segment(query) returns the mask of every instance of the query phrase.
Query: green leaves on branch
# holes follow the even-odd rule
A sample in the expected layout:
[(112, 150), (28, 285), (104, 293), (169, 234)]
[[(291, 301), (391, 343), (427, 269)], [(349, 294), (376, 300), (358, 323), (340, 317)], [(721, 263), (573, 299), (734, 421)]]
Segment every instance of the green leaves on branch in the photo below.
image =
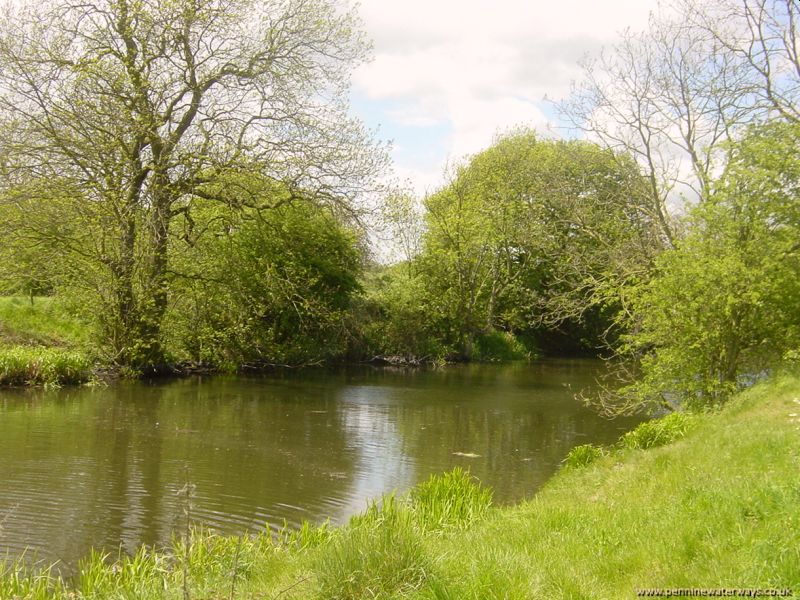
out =
[(633, 307), (640, 320), (637, 328), (626, 337), (623, 354), (641, 357), (641, 378), (621, 390), (635, 404), (699, 407), (720, 404), (737, 388), (748, 384), (775, 365), (788, 352), (800, 346), (800, 227), (797, 192), (800, 188), (800, 162), (795, 158), (800, 138), (799, 126), (776, 122), (752, 129), (742, 141), (731, 147), (727, 169), (714, 186), (710, 199), (690, 212), (687, 235), (657, 259), (653, 280), (633, 290)]
[(175, 272), (172, 287), (175, 299), (167, 315), (167, 339), (177, 356), (212, 365), (235, 368), (244, 364), (257, 366), (276, 363), (299, 364), (318, 361), (342, 354), (347, 344), (348, 312), (352, 295), (360, 288), (357, 279), (361, 266), (361, 256), (356, 244), (357, 238), (328, 212), (309, 203), (285, 205), (265, 211), (231, 209), (212, 202), (199, 202), (194, 211), (194, 226), (206, 231), (193, 247), (177, 247), (172, 257)]
[[(391, 296), (391, 284), (383, 287), (398, 307), (397, 318), (421, 323), (415, 330), (423, 331), (441, 347), (465, 358), (484, 358), (481, 350), (497, 344), (496, 331), (536, 339), (551, 331), (565, 329), (589, 347), (597, 348), (622, 307), (620, 289), (648, 268), (660, 247), (657, 228), (646, 205), (639, 203), (644, 182), (632, 160), (587, 142), (546, 140), (526, 129), (498, 138), (494, 145), (453, 169), (448, 185), (426, 199), (426, 228), (420, 252), (394, 275), (407, 281)], [(551, 336), (555, 352), (563, 349), (563, 337)], [(417, 312), (412, 302), (402, 299), (415, 289)]]

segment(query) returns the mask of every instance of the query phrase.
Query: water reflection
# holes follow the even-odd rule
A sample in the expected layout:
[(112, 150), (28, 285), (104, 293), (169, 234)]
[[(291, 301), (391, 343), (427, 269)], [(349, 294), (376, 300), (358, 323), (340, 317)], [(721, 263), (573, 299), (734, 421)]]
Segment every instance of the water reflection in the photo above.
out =
[(607, 444), (635, 423), (631, 420), (607, 422), (573, 400), (573, 391), (591, 383), (598, 365), (584, 360), (526, 365), (456, 367), (432, 371), (354, 370), (287, 373), (267, 377), (190, 379), (156, 383), (123, 384), (107, 388), (1, 392), (0, 401), (0, 519), (5, 519), (0, 537), (0, 549), (15, 557), (29, 547), (45, 562), (60, 560), (70, 569), (91, 547), (132, 552), (141, 544), (167, 544), (184, 513), (179, 491), (188, 481), (196, 486), (191, 508), (194, 522), (228, 533), (299, 524), (303, 519), (343, 521), (364, 507), (367, 500), (394, 489), (404, 490), (432, 474), (463, 465), (495, 489), (495, 499), (505, 503), (531, 496), (553, 472), (572, 446), (591, 441)]

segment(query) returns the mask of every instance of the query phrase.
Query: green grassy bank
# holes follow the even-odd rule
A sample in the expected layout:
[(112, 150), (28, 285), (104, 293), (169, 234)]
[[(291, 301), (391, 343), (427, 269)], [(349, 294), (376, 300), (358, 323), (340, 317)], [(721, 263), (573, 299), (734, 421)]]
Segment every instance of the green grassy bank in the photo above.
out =
[(49, 385), (74, 384), (87, 381), (90, 376), (91, 362), (86, 353), (88, 329), (59, 298), (52, 297), (0, 297), (0, 386)]
[(613, 448), (576, 450), (565, 468), (532, 500), (510, 508), (489, 508), (489, 493), (458, 471), (432, 480), (399, 499), (389, 498), (341, 528), (311, 527), (278, 538), (268, 535), (228, 538), (195, 532), (188, 547), (178, 538), (171, 553), (140, 552), (137, 556), (112, 563), (100, 556), (89, 557), (79, 577), (67, 584), (46, 574), (29, 574), (9, 564), (0, 578), (0, 598), (206, 598), (420, 598), (434, 599), (533, 598), (634, 598), (636, 588), (791, 588), (800, 595), (800, 377), (781, 375), (738, 396), (720, 413), (646, 423)]

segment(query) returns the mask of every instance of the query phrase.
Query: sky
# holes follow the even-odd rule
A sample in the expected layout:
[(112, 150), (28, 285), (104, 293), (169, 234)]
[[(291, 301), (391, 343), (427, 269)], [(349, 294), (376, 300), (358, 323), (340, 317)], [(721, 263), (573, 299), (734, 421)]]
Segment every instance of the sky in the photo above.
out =
[(611, 45), (623, 29), (644, 30), (650, 12), (656, 9), (656, 0), (361, 0), (359, 11), (366, 31), (374, 43), (373, 60), (357, 69), (352, 76), (351, 109), (382, 140), (391, 141), (395, 174), (420, 196), (442, 184), (445, 165), (488, 147), (497, 133), (522, 125), (558, 136), (562, 131), (552, 101), (568, 95), (571, 83), (581, 78), (580, 58), (598, 54), (603, 46)]

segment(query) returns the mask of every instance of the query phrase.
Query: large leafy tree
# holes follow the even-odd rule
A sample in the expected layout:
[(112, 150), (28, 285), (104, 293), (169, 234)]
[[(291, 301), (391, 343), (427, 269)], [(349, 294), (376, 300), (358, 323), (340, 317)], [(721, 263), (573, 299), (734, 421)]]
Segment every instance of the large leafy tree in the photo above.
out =
[[(287, 204), (270, 210), (236, 209), (206, 201), (196, 208), (193, 226), (207, 230), (192, 247), (176, 246), (172, 258), (175, 280), (172, 287), (174, 298), (166, 319), (166, 338), (174, 357), (222, 367), (261, 366), (272, 364), (307, 364), (339, 356), (345, 351), (348, 340), (348, 318), (351, 299), (359, 289), (358, 281), (362, 260), (357, 237), (328, 210), (308, 203)], [(185, 224), (180, 218), (174, 225), (181, 230)]]
[(792, 317), (792, 302), (796, 303), (797, 209), (797, 136), (793, 124), (800, 122), (800, 4), (792, 0), (675, 0), (653, 15), (645, 33), (626, 32), (618, 43), (583, 64), (584, 76), (561, 107), (563, 116), (605, 146), (634, 156), (648, 182), (644, 190), (669, 251), (657, 260), (654, 268), (621, 289), (629, 335), (618, 349), (634, 370), (622, 363), (613, 373), (632, 383), (619, 394), (615, 384), (606, 398), (610, 412), (681, 402), (705, 405), (723, 401), (733, 389), (751, 379), (796, 342), (796, 311)]
[[(279, 204), (307, 198), (349, 209), (383, 159), (358, 124), (345, 116), (348, 73), (367, 48), (353, 13), (340, 10), (333, 0), (175, 0), (105, 0), (89, 3), (67, 0), (32, 3), (8, 12), (0, 22), (0, 141), (6, 202), (14, 203), (20, 213), (35, 214), (40, 206), (57, 206), (76, 228), (55, 236), (62, 249), (86, 264), (102, 315), (104, 334), (116, 361), (144, 368), (162, 362), (161, 328), (169, 297), (169, 262), (173, 220), (182, 214), (190, 229), (196, 199), (255, 205), (265, 198)], [(280, 182), (281, 196), (246, 189), (230, 190), (245, 181)], [(16, 234), (36, 239), (42, 229), (33, 218), (30, 227), (14, 228)], [(244, 172), (258, 177), (236, 178)]]
[(626, 353), (641, 359), (641, 373), (635, 381), (609, 397), (611, 411), (657, 406), (710, 406), (724, 401), (732, 391), (750, 382), (800, 345), (800, 215), (798, 211), (800, 187), (800, 163), (797, 159), (800, 131), (797, 124), (775, 122), (751, 129), (741, 141), (730, 147), (727, 169), (714, 185), (709, 199), (690, 213), (688, 233), (676, 246), (659, 257), (653, 279), (636, 289), (633, 305), (640, 325), (627, 336)]
[(424, 251), (418, 259), (420, 274), (429, 281), (431, 311), (444, 323), (443, 332), (468, 356), (475, 336), (497, 329), (518, 331), (578, 321), (602, 310), (621, 311), (620, 291), (629, 280), (643, 276), (660, 246), (659, 229), (640, 190), (646, 184), (633, 160), (587, 142), (544, 140), (523, 129), (506, 136), (456, 170), (448, 186), (426, 200), (427, 228)]

